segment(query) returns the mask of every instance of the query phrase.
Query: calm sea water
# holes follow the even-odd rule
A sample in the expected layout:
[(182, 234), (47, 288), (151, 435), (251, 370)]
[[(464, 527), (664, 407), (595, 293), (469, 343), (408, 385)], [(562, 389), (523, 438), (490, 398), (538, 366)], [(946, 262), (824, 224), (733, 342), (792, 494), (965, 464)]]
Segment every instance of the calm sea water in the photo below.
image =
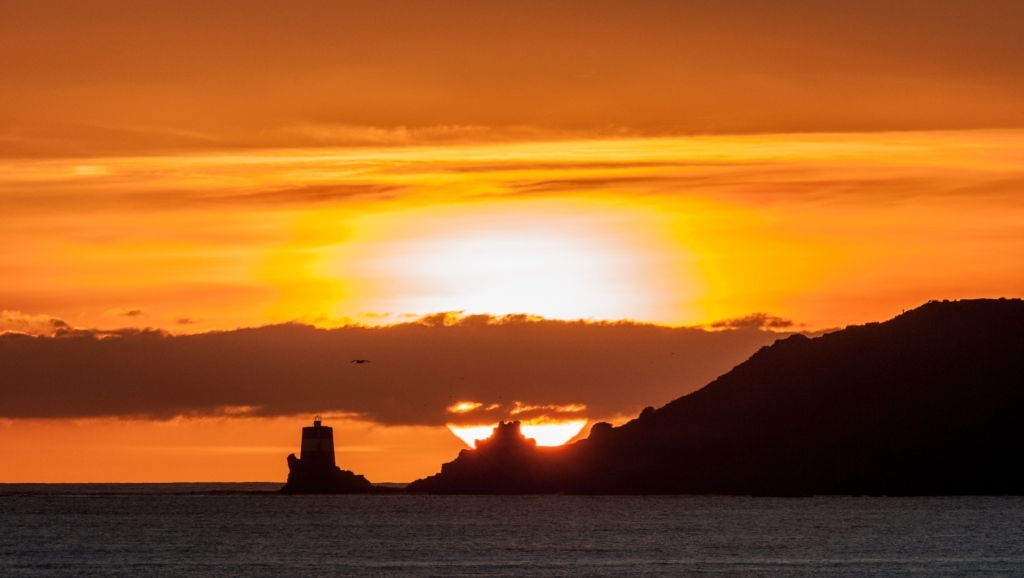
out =
[(821, 498), (787, 499), (720, 497), (596, 497), (282, 496), (271, 493), (279, 484), (189, 484), (185, 485), (0, 485), (0, 576), (427, 576), (678, 576), (682, 575), (805, 576), (1024, 576), (1024, 498)]

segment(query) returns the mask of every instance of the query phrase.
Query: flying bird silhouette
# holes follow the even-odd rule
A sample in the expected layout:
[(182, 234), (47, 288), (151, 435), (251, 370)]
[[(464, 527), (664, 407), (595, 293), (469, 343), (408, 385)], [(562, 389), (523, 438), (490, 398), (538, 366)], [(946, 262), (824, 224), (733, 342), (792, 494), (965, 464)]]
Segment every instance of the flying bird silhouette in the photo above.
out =
[(351, 363), (355, 363), (360, 364), (368, 363), (371, 361), (364, 359), (355, 359), (351, 360)]

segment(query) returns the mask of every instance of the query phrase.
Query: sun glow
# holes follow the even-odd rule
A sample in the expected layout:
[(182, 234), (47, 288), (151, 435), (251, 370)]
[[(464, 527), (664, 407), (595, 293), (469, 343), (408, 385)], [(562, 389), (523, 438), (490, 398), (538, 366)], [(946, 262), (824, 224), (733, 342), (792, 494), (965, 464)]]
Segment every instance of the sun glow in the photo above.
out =
[(579, 433), (587, 423), (586, 419), (554, 423), (522, 424), (521, 430), (525, 437), (536, 439), (539, 446), (554, 446), (561, 445), (567, 442)]
[[(17, 160), (0, 167), (0, 225), (8, 250), (0, 254), (5, 309), (57, 318), (73, 326), (115, 329), (129, 324), (187, 333), (298, 320), (322, 326), (398, 324), (436, 312), (523, 313), (558, 319), (635, 320), (674, 325), (705, 324), (763, 310), (820, 328), (878, 319), (940, 295), (951, 298), (1009, 295), (1006, 288), (1023, 286), (1021, 271), (1001, 265), (1021, 260), (1017, 185), (1024, 130), (905, 133), (774, 135), (601, 140), (379, 148), (297, 149), (152, 157)], [(31, 188), (55, 194), (26, 195)]]
[[(525, 423), (520, 427), (524, 436), (536, 440), (538, 446), (556, 446), (563, 445), (582, 431), (587, 422), (586, 418), (561, 422), (551, 422)], [(462, 426), (451, 424), (447, 424), (448, 429), (470, 447), (475, 448), (477, 441), (489, 438), (498, 424), (479, 426)]]
[(496, 423), (491, 425), (477, 426), (460, 426), (451, 424), (447, 424), (448, 429), (456, 436), (464, 442), (469, 448), (475, 448), (476, 441), (488, 438), (492, 434), (494, 429), (498, 424)]
[(553, 319), (655, 319), (657, 309), (689, 290), (681, 283), (671, 295), (662, 294), (656, 272), (672, 268), (658, 260), (659, 253), (644, 249), (651, 242), (650, 223), (653, 213), (598, 203), (520, 201), (512, 204), (500, 202), (426, 208), (360, 216), (347, 224), (350, 233), (344, 242), (325, 248), (312, 272), (324, 281), (347, 281), (330, 314), (336, 317), (351, 316), (353, 311), (422, 315), (442, 311), (497, 314), (527, 313)]

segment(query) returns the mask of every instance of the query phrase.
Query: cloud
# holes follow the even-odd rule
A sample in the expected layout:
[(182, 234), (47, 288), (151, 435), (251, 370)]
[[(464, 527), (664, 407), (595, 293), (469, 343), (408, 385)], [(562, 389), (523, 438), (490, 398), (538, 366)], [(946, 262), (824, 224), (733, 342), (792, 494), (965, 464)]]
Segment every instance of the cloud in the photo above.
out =
[[(590, 171), (686, 168), (720, 165), (724, 163), (676, 161), (649, 161), (626, 159), (613, 161), (544, 160), (535, 160), (527, 162), (511, 160), (500, 162), (465, 162), (437, 167), (432, 170), (440, 172), (462, 174), (491, 173), (509, 173), (543, 171)], [(407, 174), (417, 171), (422, 171), (422, 167), (398, 167), (379, 171), (382, 174)], [(530, 188), (534, 185), (529, 181), (519, 182), (514, 181), (510, 183), (511, 188)], [(587, 137), (595, 138), (588, 133)]]
[(576, 131), (554, 130), (528, 125), (499, 126), (489, 125), (447, 125), (439, 124), (419, 126), (404, 126), (343, 125), (327, 123), (313, 124), (298, 124), (279, 128), (279, 138), (304, 145), (374, 147), (415, 146), (437, 144), (469, 144), (578, 138), (582, 136), (594, 136), (594, 131)]
[(380, 183), (335, 183), (324, 185), (306, 185), (251, 191), (231, 191), (220, 194), (212, 194), (208, 191), (195, 196), (188, 201), (199, 203), (220, 203), (266, 205), (274, 206), (285, 205), (312, 205), (357, 199), (367, 199), (384, 200), (395, 197), (406, 191), (409, 187)]
[(481, 407), (484, 404), (477, 402), (459, 402), (446, 408), (447, 413), (464, 413), (473, 411)]
[(64, 320), (46, 315), (30, 315), (18, 311), (0, 310), (0, 335), (7, 332), (31, 335), (51, 335), (60, 330), (64, 330), (70, 327)]
[(473, 425), (488, 424), (507, 419), (514, 419), (529, 423), (560, 422), (572, 420), (578, 420), (587, 415), (587, 405), (580, 403), (561, 405), (554, 404), (540, 405), (531, 405), (518, 400), (502, 403), (491, 403), (485, 406), (482, 402), (461, 401), (446, 407), (447, 422), (451, 424), (468, 424)]
[[(539, 320), (525, 316), (456, 318), (445, 314), (417, 322), (375, 328), (354, 326), (330, 329), (290, 324), (188, 335), (173, 335), (151, 330), (94, 331), (63, 329), (50, 336), (0, 335), (0, 367), (5, 368), (0, 399), (0, 418), (64, 418), (114, 416), (164, 419), (176, 416), (233, 415), (271, 416), (339, 412), (385, 425), (437, 425), (458, 421), (490, 421), (512, 417), (578, 416), (596, 419), (636, 413), (643, 406), (661, 404), (699, 388), (783, 334), (749, 328), (715, 331), (620, 322), (600, 323)], [(454, 414), (450, 409), (464, 402), (469, 411)], [(349, 363), (356, 358), (372, 360), (366, 364)]]
[[(945, 167), (928, 166), (928, 160), (897, 150), (899, 144), (882, 138), (873, 143), (849, 141), (847, 150), (835, 154), (853, 155), (873, 147), (872, 152), (856, 159), (814, 160), (798, 157), (770, 159), (758, 156), (753, 147), (739, 152), (750, 157), (734, 159), (730, 162), (688, 162), (653, 164), (647, 167), (632, 167), (627, 161), (617, 168), (613, 162), (599, 169), (601, 176), (584, 176), (584, 170), (571, 165), (547, 168), (550, 176), (560, 170), (566, 176), (557, 178), (508, 180), (501, 183), (507, 197), (540, 197), (552, 195), (590, 195), (597, 191), (628, 191), (633, 197), (683, 194), (758, 205), (781, 205), (797, 203), (834, 203), (881, 206), (926, 200), (989, 199), (1013, 206), (1019, 206), (1022, 200), (1016, 193), (1024, 182), (1024, 175), (1014, 167), (987, 168), (983, 171), (971, 166), (971, 155), (967, 152)], [(951, 144), (942, 134), (928, 144), (925, 137), (916, 143), (937, 155)], [(972, 133), (981, 146), (999, 150), (995, 133)], [(724, 151), (742, 142), (708, 139), (708, 147), (719, 146)], [(798, 144), (799, 138), (775, 135), (780, 146)], [(837, 146), (825, 137), (815, 143), (824, 149)], [(900, 158), (902, 166), (893, 166), (895, 158)], [(522, 165), (515, 165), (515, 170), (528, 170)], [(810, 143), (816, 137), (803, 137)]]
[(562, 192), (585, 191), (613, 188), (650, 188), (651, 184), (673, 182), (671, 178), (660, 176), (611, 176), (607, 177), (598, 177), (536, 181), (526, 181), (509, 184), (511, 189), (521, 194), (529, 194)]
[(582, 404), (556, 405), (528, 405), (516, 400), (510, 412), (513, 415), (523, 414), (532, 411), (550, 411), (562, 413), (578, 413), (586, 410), (586, 406)]
[(1011, 162), (994, 162), (989, 159), (1017, 158), (1024, 142), (1023, 131), (976, 131), (952, 133), (891, 133), (871, 135), (763, 135), (756, 137), (714, 137), (505, 145), (499, 147), (423, 148), (412, 151), (285, 151), (178, 157), (127, 157), (103, 159), (103, 172), (82, 176), (80, 159), (22, 161), (0, 176), (0, 214), (19, 220), (30, 214), (51, 223), (57, 214), (105, 213), (115, 215), (161, 212), (276, 209), (297, 210), (360, 203), (425, 203), (506, 199), (511, 200), (627, 195), (634, 200), (698, 198), (781, 209), (798, 204), (857, 206), (875, 209), (909, 203), (994, 202), (1018, 209), (1024, 202), (1018, 192), (1024, 182), (1024, 171)]
[(796, 324), (791, 320), (761, 312), (757, 312), (746, 316), (713, 322), (710, 326), (715, 329), (751, 329), (774, 330), (785, 330), (792, 329)]

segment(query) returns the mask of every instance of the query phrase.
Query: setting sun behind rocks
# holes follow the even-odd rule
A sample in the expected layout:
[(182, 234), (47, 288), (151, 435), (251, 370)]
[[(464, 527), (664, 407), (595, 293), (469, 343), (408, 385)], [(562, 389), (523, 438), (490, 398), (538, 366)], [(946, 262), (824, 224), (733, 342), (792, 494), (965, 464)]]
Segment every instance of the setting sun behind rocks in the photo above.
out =
[[(534, 423), (524, 422), (520, 428), (524, 436), (536, 440), (538, 446), (558, 446), (564, 444), (577, 435), (587, 423), (587, 419), (577, 419), (568, 421), (554, 422), (549, 421)], [(453, 424), (447, 424), (448, 429), (471, 448), (475, 448), (477, 441), (490, 437), (498, 423), (487, 425), (465, 426)]]

